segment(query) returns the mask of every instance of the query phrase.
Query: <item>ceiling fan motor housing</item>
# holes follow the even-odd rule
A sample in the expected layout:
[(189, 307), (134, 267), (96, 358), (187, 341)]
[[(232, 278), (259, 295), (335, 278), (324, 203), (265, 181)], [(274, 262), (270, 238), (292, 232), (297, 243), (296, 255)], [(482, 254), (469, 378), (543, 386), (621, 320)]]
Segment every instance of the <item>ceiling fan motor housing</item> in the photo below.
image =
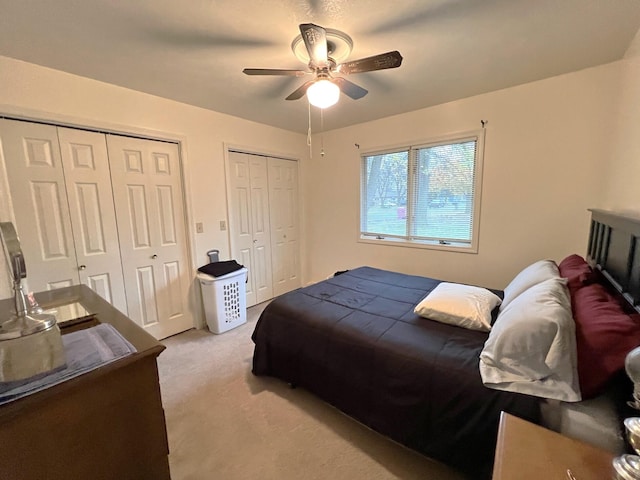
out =
[[(330, 60), (333, 60), (334, 64), (338, 64), (348, 58), (352, 51), (353, 47), (353, 42), (350, 36), (345, 33), (335, 29), (325, 28), (326, 34), (327, 51), (330, 56)], [(311, 60), (301, 34), (292, 40), (291, 48), (295, 56), (303, 63), (308, 64)]]

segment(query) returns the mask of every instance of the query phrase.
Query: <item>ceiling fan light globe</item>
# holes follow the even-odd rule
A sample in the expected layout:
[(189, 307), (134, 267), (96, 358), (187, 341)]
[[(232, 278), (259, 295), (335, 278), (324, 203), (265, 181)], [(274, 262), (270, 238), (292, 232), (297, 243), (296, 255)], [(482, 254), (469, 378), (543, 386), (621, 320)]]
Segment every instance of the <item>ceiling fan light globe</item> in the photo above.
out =
[(308, 88), (306, 93), (310, 104), (322, 109), (327, 108), (337, 103), (339, 99), (340, 93), (339, 87), (330, 81), (325, 79), (321, 79), (314, 83)]

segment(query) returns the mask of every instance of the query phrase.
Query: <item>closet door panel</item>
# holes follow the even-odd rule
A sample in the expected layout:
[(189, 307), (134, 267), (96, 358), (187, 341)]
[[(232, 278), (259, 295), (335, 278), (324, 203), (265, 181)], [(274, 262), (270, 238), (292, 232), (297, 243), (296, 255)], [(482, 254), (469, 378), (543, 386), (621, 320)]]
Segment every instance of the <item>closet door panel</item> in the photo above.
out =
[(51, 290), (55, 289), (62, 288), (74, 285), (78, 283), (75, 278), (68, 278), (70, 279), (66, 279), (57, 281), (48, 282), (47, 285), (47, 290)]
[(28, 289), (32, 291), (46, 290), (79, 283), (79, 279), (62, 165), (56, 127), (52, 126), (4, 119), (0, 119), (0, 136), (15, 218), (15, 226), (19, 236), (26, 263)]
[[(95, 275), (87, 275), (85, 283), (94, 291), (103, 298), (114, 305), (112, 292), (114, 288), (112, 285), (112, 280), (108, 274), (99, 274)], [(123, 313), (127, 313), (124, 310), (120, 309)]]
[(185, 217), (183, 203), (178, 150), (176, 144), (109, 135), (107, 140), (123, 267), (125, 288), (130, 317), (157, 338), (164, 338), (193, 327), (192, 313), (187, 309), (188, 287), (192, 281), (186, 248), (187, 244), (184, 221)]
[(297, 162), (293, 161), (274, 158), (268, 158), (269, 178), (269, 196), (271, 216), (271, 238), (273, 266), (273, 283), (274, 295), (279, 295), (300, 287), (301, 283), (299, 269), (299, 237), (298, 204), (298, 187)]
[(157, 294), (155, 282), (155, 273), (152, 265), (143, 265), (137, 267), (135, 271), (137, 283), (134, 293), (136, 297), (133, 303), (137, 308), (135, 312), (137, 315), (138, 323), (145, 327), (153, 327), (159, 325), (159, 318), (157, 304), (156, 300)]
[(164, 283), (170, 287), (167, 290), (167, 312), (170, 319), (182, 315), (184, 308), (184, 303), (181, 294), (181, 289), (176, 286), (180, 285), (181, 278), (180, 271), (180, 264), (176, 261), (165, 262), (163, 266)]
[(67, 192), (80, 280), (126, 315), (128, 310), (126, 301), (117, 229), (105, 135), (100, 133), (59, 127), (58, 131), (65, 182)]
[(194, 326), (192, 316), (187, 307), (188, 290), (191, 277), (186, 247), (187, 243), (185, 224), (184, 199), (182, 193), (182, 183), (179, 165), (179, 154), (177, 145), (158, 142), (147, 141), (152, 159), (152, 171), (150, 180), (154, 190), (158, 225), (158, 242), (162, 252), (159, 256), (161, 260), (162, 296), (160, 304), (162, 308), (162, 320), (169, 326), (163, 330), (170, 332), (177, 327), (181, 332)]
[(69, 257), (68, 242), (66, 241), (64, 219), (61, 203), (61, 194), (59, 182), (53, 181), (34, 181), (30, 182), (30, 195), (35, 216), (40, 242), (42, 258), (46, 260), (52, 260)]
[[(79, 215), (80, 237), (80, 245), (82, 250), (85, 255), (105, 254), (107, 250), (106, 245), (105, 233), (101, 213), (101, 207), (97, 183), (77, 183), (74, 189), (69, 192), (70, 208), (76, 208)], [(70, 199), (73, 195), (75, 199)]]
[(237, 187), (235, 196), (236, 200), (235, 204), (230, 205), (230, 215), (235, 219), (230, 224), (230, 229), (232, 233), (231, 248), (232, 255), (240, 257), (237, 261), (248, 269), (246, 289), (247, 306), (258, 304), (255, 286), (254, 250), (253, 237), (251, 232), (250, 203), (250, 190), (248, 186), (246, 187)]
[(267, 165), (265, 157), (237, 152), (229, 152), (228, 184), (229, 188), (229, 221), (232, 255), (248, 269), (248, 281), (246, 286), (247, 306), (251, 306), (273, 298), (271, 263), (270, 215)]
[(255, 278), (254, 278), (257, 296), (257, 303), (260, 303), (273, 297), (271, 286), (271, 279), (269, 274), (270, 252), (263, 246), (259, 246), (254, 249)]
[(247, 155), (249, 160), (249, 168), (251, 191), (251, 225), (253, 241), (255, 269), (255, 276), (256, 302), (260, 303), (273, 298), (271, 246), (270, 227), (270, 209), (267, 162), (265, 157), (254, 155)]
[(171, 186), (164, 185), (156, 187), (156, 193), (158, 201), (160, 228), (160, 243), (165, 246), (176, 245), (177, 243), (177, 234), (175, 227), (177, 221), (174, 214), (174, 210), (173, 199), (174, 197)]
[(249, 169), (249, 160), (247, 155), (235, 152), (229, 152), (229, 165), (227, 179), (229, 183), (229, 225), (232, 256), (239, 257), (235, 259), (249, 270), (246, 285), (246, 296), (247, 306), (252, 306), (258, 303), (255, 288), (254, 248), (251, 225), (251, 187)]
[[(130, 236), (129, 241), (133, 249), (143, 249), (151, 247), (151, 237), (148, 210), (148, 200), (145, 185), (131, 184), (126, 186), (128, 203), (126, 206), (130, 228)], [(126, 230), (126, 225), (123, 225)]]

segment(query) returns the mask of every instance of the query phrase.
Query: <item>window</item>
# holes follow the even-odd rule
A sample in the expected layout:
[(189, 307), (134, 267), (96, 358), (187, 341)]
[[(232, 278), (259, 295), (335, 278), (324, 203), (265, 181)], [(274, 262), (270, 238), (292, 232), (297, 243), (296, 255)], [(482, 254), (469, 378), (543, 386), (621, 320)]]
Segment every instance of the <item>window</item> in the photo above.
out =
[(362, 241), (382, 242), (477, 252), (478, 224), (484, 130), (465, 135), (458, 135), (419, 145), (362, 155), (361, 174), (361, 223), (360, 236)]

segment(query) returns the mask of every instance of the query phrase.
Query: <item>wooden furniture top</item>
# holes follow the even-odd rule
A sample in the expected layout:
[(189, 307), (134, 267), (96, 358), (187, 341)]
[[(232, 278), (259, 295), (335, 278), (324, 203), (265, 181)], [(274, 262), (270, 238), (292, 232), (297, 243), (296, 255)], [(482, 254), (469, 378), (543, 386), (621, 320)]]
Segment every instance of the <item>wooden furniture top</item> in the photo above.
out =
[[(57, 385), (29, 395), (17, 401), (0, 406), (0, 417), (5, 418), (17, 415), (53, 395), (64, 394), (66, 389), (71, 388), (88, 378), (96, 378), (136, 362), (143, 357), (152, 356), (157, 357), (165, 348), (164, 346), (130, 319), (85, 285), (76, 285), (68, 287), (37, 293), (35, 295), (38, 304), (45, 309), (49, 309), (78, 302), (94, 317), (77, 322), (69, 322), (61, 325), (61, 331), (63, 335), (72, 331), (93, 326), (102, 323), (108, 323), (115, 327), (121, 335), (131, 343), (137, 350), (134, 354), (126, 356), (96, 369)], [(14, 310), (13, 298), (0, 300), (0, 315), (7, 316)]]
[(567, 479), (567, 469), (570, 469), (577, 480), (600, 480), (612, 478), (613, 468), (611, 463), (615, 455), (577, 440), (572, 439), (504, 412), (502, 412), (500, 422), (493, 475), (493, 480), (519, 479), (517, 480)]

